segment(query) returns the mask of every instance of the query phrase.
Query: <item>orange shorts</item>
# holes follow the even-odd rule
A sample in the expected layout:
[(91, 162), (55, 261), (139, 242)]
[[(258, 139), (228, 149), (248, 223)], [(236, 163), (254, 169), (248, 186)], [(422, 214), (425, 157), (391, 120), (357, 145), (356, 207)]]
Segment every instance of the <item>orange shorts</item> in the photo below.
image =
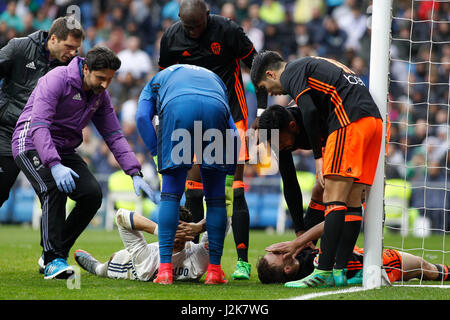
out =
[[(382, 256), (382, 264), (385, 271), (391, 283), (402, 279), (403, 271), (402, 255), (396, 250), (390, 249), (383, 249)], [(354, 251), (360, 254), (364, 254), (364, 249), (355, 246)], [(357, 268), (361, 269), (363, 265), (359, 265)], [(347, 268), (351, 268), (350, 264)]]
[(365, 117), (351, 123), (347, 126), (339, 129), (331, 133), (328, 138), (325, 149), (323, 171), (324, 176), (329, 175), (338, 175), (344, 177), (354, 178), (356, 183), (372, 185), (377, 167), (381, 144), (382, 132), (382, 120), (374, 117)]
[(388, 155), (390, 136), (390, 134), (391, 124), (390, 119), (388, 114), (386, 117), (387, 124), (386, 122), (386, 133), (385, 150), (385, 155)]
[(385, 270), (391, 283), (402, 279), (403, 271), (402, 262), (402, 258), (401, 254), (397, 251), (392, 249), (383, 249), (382, 259), (383, 267)]
[(248, 161), (249, 159), (249, 153), (248, 149), (246, 136), (247, 128), (247, 120), (246, 118), (244, 119), (234, 123), (235, 124), (238, 130), (240, 137), (241, 142), (239, 155), (238, 159), (241, 163), (244, 161)]

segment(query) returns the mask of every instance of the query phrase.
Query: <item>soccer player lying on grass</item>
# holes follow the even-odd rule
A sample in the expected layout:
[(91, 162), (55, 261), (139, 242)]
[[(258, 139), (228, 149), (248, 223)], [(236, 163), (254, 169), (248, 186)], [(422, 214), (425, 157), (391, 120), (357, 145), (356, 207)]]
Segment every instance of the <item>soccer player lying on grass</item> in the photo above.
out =
[[(318, 250), (310, 242), (317, 239), (322, 235), (324, 222), (318, 224), (294, 240), (280, 243), (274, 244), (266, 248), (267, 253), (258, 260), (257, 265), (258, 277), (262, 283), (286, 283), (285, 287), (298, 287), (293, 284), (311, 274), (317, 264)], [(432, 281), (449, 281), (449, 265), (434, 264), (412, 254), (391, 249), (384, 249), (382, 255), (383, 267), (390, 282), (401, 281), (406, 281), (416, 278)], [(362, 284), (363, 264), (363, 249), (359, 248), (355, 246), (346, 269), (347, 279), (347, 284), (351, 285)], [(313, 284), (310, 286), (321, 287), (321, 284)]]
[[(88, 272), (98, 276), (119, 279), (151, 281), (156, 277), (160, 263), (158, 242), (148, 243), (145, 239), (142, 231), (156, 235), (158, 227), (156, 223), (137, 213), (123, 209), (119, 209), (116, 214), (116, 223), (125, 248), (113, 254), (108, 261), (101, 263), (88, 252), (81, 250), (75, 250), (74, 257), (77, 263)], [(173, 280), (199, 280), (207, 270), (209, 261), (208, 237), (206, 232), (198, 244), (193, 243), (194, 236), (206, 230), (206, 219), (196, 223), (192, 223), (192, 214), (184, 207), (180, 206), (180, 221), (174, 243), (172, 258), (173, 264)]]

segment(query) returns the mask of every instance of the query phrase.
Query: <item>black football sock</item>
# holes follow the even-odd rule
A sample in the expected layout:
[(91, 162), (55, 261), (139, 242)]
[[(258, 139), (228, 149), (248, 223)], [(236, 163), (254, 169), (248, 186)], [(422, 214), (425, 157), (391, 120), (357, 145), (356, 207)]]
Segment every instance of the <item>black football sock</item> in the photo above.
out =
[(250, 222), (249, 211), (245, 197), (244, 188), (235, 188), (234, 191), (232, 223), (232, 227), (233, 233), (238, 258), (248, 263), (249, 228)]
[(348, 207), (345, 216), (345, 221), (342, 233), (336, 254), (336, 258), (335, 269), (343, 269), (347, 267), (347, 263), (350, 258), (360, 232), (362, 219), (362, 207)]
[[(204, 197), (203, 190), (199, 189), (190, 189), (188, 188), (185, 193), (186, 202), (185, 203), (185, 207), (190, 210), (193, 218), (193, 222), (197, 222), (201, 221), (204, 217), (204, 206), (203, 199)], [(198, 243), (199, 241), (199, 235), (198, 235), (194, 238), (193, 242)]]
[[(316, 201), (312, 199), (311, 199), (308, 207), (306, 211), (304, 219), (305, 229), (308, 230), (318, 224), (324, 221), (324, 212), (325, 208), (322, 202)], [(318, 241), (318, 240), (313, 241), (314, 245), (316, 245)]]
[(345, 203), (336, 201), (337, 202), (331, 202), (325, 203), (325, 218), (324, 229), (320, 243), (320, 249), (318, 269), (326, 271), (331, 271), (333, 268), (338, 245), (344, 225), (345, 219), (345, 213), (347, 208)]
[(439, 264), (435, 264), (439, 273), (438, 274), (437, 278), (434, 280), (439, 281), (450, 281), (449, 273), (450, 267), (445, 265)]

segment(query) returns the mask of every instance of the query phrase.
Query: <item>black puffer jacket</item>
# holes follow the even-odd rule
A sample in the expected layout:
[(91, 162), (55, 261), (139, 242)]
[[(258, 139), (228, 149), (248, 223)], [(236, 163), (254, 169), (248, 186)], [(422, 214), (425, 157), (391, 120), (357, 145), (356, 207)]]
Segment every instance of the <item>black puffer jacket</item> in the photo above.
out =
[(11, 147), (11, 140), (14, 129), (19, 116), (27, 102), (29, 97), (36, 85), (39, 78), (55, 67), (63, 64), (57, 60), (51, 63), (49, 60), (49, 53), (45, 47), (48, 32), (40, 30), (33, 33), (25, 37), (11, 39), (0, 51), (0, 77), (2, 81), (0, 89), (0, 156), (12, 156)]

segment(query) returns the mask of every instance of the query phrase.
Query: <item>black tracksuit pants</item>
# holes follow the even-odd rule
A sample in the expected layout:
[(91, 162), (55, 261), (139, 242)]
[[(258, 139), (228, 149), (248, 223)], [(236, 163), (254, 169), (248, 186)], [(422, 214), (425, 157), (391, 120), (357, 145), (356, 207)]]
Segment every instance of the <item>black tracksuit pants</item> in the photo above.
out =
[(20, 170), (17, 166), (12, 156), (0, 156), (0, 182), (1, 180), (0, 187), (0, 208), (3, 204), (9, 197), (10, 191), (16, 180), (20, 172)]
[[(37, 151), (28, 151), (18, 155), (15, 160), (18, 167), (22, 170), (34, 189), (40, 200), (42, 210), (41, 227), (41, 243), (44, 253), (44, 263), (46, 264), (57, 258), (62, 258), (67, 259), (70, 250), (76, 240), (88, 225), (100, 207), (102, 202), (102, 192), (99, 184), (88, 168), (86, 163), (77, 154), (61, 155), (62, 164), (74, 170), (79, 176), (79, 178), (74, 178), (76, 189), (72, 193), (68, 194), (59, 191), (49, 168), (42, 165)], [(75, 201), (76, 204), (74, 208), (66, 218), (66, 205), (67, 197)]]

